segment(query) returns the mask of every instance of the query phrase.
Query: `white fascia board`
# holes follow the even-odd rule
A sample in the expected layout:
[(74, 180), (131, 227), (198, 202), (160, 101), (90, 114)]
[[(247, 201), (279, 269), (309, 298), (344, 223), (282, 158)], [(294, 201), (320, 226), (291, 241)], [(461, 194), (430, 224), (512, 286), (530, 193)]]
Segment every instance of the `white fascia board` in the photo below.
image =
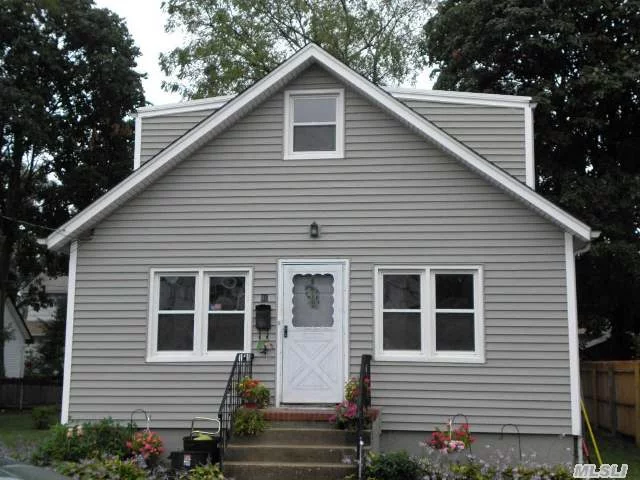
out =
[(72, 357), (74, 318), (77, 261), (78, 240), (71, 242), (69, 259), (66, 322), (65, 331), (64, 366), (63, 371), (63, 386), (61, 416), (61, 424), (66, 424), (69, 420), (69, 410), (71, 377)]
[(532, 98), (527, 96), (516, 96), (493, 94), (478, 93), (451, 91), (435, 90), (425, 90), (406, 88), (385, 88), (383, 89), (396, 98), (403, 100), (411, 100), (478, 105), (517, 108), (525, 108), (533, 102)]
[(135, 119), (135, 130), (134, 149), (133, 170), (137, 170), (140, 166), (141, 162), (141, 149), (142, 143), (141, 139), (142, 133), (142, 118), (138, 116)]
[(97, 222), (137, 192), (139, 188), (150, 183), (204, 142), (216, 135), (271, 91), (280, 87), (307, 65), (315, 60), (360, 93), (388, 112), (412, 130), (438, 145), (441, 149), (457, 158), (470, 168), (566, 230), (588, 241), (591, 233), (590, 228), (535, 192), (519, 181), (437, 127), (420, 115), (315, 45), (309, 44), (242, 94), (236, 97), (180, 139), (163, 150), (151, 161), (146, 163), (114, 188), (47, 237), (47, 247), (52, 250), (58, 250), (91, 223)]
[(533, 111), (536, 105), (528, 105), (524, 110), (525, 149), (525, 181), (527, 186), (535, 190), (535, 167), (534, 144), (534, 122)]
[(149, 117), (166, 115), (183, 113), (220, 108), (237, 96), (235, 95), (230, 95), (226, 96), (221, 96), (181, 102), (171, 104), (143, 107), (136, 110), (135, 117)]
[(582, 422), (580, 406), (580, 371), (579, 358), (577, 304), (576, 279), (575, 272), (575, 255), (572, 235), (565, 232), (565, 265), (567, 300), (568, 330), (569, 362), (570, 387), (572, 435), (579, 436), (582, 434)]

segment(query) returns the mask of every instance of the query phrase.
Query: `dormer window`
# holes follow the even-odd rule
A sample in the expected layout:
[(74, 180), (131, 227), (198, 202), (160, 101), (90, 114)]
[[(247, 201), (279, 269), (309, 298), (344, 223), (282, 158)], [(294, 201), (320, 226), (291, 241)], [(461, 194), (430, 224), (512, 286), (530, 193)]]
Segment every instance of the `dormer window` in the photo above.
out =
[(303, 91), (291, 91), (285, 92), (285, 159), (340, 158), (344, 156), (344, 90), (305, 90)]

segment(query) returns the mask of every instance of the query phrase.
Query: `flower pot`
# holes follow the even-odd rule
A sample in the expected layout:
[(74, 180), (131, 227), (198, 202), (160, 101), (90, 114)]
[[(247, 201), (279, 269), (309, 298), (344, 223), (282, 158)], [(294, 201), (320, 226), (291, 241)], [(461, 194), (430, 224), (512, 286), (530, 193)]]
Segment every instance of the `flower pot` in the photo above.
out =
[(259, 407), (257, 403), (255, 402), (247, 402), (242, 404), (243, 407), (249, 409), (258, 409)]

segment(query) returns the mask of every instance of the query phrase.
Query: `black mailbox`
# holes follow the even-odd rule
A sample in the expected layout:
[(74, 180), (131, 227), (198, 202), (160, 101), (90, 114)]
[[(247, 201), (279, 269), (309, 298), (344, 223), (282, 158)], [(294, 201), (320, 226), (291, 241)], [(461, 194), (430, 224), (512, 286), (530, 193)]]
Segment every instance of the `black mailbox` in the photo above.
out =
[(260, 304), (255, 307), (256, 312), (255, 316), (256, 320), (256, 329), (260, 331), (266, 331), (270, 330), (271, 326), (271, 305), (265, 304)]

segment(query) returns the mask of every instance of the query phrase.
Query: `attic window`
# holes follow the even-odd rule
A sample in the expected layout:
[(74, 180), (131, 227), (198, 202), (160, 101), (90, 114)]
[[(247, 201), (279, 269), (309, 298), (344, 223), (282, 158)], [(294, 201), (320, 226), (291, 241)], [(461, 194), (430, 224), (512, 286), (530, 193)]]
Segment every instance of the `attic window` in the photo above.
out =
[(343, 158), (344, 146), (343, 120), (344, 112), (344, 95), (343, 90), (321, 90), (289, 91), (285, 93), (285, 159)]

